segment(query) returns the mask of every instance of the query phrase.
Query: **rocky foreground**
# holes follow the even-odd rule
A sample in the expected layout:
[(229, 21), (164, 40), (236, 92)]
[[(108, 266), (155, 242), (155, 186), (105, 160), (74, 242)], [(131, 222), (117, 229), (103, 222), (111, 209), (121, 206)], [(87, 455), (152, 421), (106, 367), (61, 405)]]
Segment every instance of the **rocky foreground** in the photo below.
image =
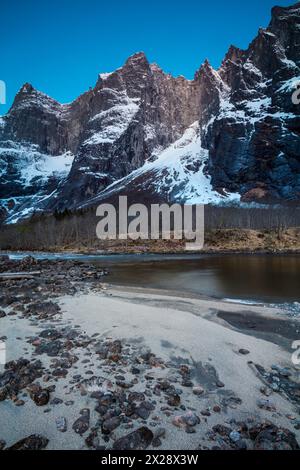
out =
[[(251, 338), (233, 351), (236, 361), (245, 368), (240, 372), (248, 389), (247, 379), (253, 375), (251, 384), (256, 390), (255, 402), (246, 402), (243, 381), (239, 395), (229, 375), (226, 381), (220, 378), (221, 364), (216, 364), (209, 354), (202, 362), (195, 360), (192, 343), (186, 357), (184, 352), (159, 355), (144, 344), (131, 326), (132, 337), (110, 333), (115, 328), (118, 332), (117, 315), (105, 310), (112, 294), (103, 282), (107, 272), (94, 265), (69, 261), (38, 261), (30, 257), (20, 261), (12, 261), (2, 256), (0, 264), (0, 340), (7, 345), (7, 361), (4, 367), (0, 366), (0, 449), (10, 450), (37, 449), (79, 449), (116, 450), (170, 448), (180, 450), (224, 449), (233, 450), (260, 449), (273, 450), (298, 450), (300, 423), (300, 387), (296, 368), (274, 364), (270, 367), (256, 362), (255, 338)], [(99, 332), (99, 322), (87, 302), (84, 313), (80, 301), (93, 295), (106, 318)], [(130, 303), (124, 301), (124, 316), (129, 311), (142, 317), (145, 313), (137, 301)], [(74, 318), (64, 316), (62, 298), (72, 298)], [(203, 326), (203, 339), (199, 337), (199, 350), (205, 341), (205, 328), (218, 327), (215, 340), (217, 349), (220, 326), (207, 321)], [(278, 358), (281, 354), (278, 346), (259, 344), (258, 350), (263, 345), (262, 357), (272, 350)], [(95, 322), (86, 333), (80, 316), (75, 314), (79, 309), (87, 321), (90, 314)], [(167, 339), (161, 345), (166, 349), (173, 347)], [(241, 337), (240, 333), (232, 333), (231, 342)]]

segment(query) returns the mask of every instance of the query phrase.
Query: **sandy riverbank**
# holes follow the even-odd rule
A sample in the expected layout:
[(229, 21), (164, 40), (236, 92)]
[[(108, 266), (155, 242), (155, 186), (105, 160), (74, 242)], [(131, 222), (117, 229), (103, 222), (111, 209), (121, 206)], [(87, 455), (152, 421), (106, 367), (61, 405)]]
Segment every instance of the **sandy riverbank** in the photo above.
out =
[[(40, 384), (34, 389), (30, 383), (8, 394), (5, 400), (0, 402), (0, 438), (9, 446), (33, 434), (43, 436), (47, 449), (125, 448), (129, 446), (167, 449), (236, 448), (296, 448), (292, 432), (300, 442), (299, 423), (299, 373), (291, 361), (291, 335), (295, 331), (294, 341), (299, 339), (298, 321), (287, 318), (278, 311), (260, 306), (249, 306), (202, 298), (177, 297), (168, 293), (106, 286), (98, 280), (88, 286), (78, 283), (72, 295), (65, 287), (51, 296), (51, 302), (47, 307), (40, 302), (50, 301), (46, 282), (40, 290), (43, 278), (28, 290), (24, 281), (15, 281), (14, 294), (18, 298), (1, 307), (6, 316), (0, 318), (1, 336), (6, 338), (7, 361), (27, 359), (31, 365), (38, 359), (42, 363), (32, 368), (33, 384)], [(15, 363), (6, 369), (7, 387), (25, 372)], [(45, 390), (49, 398), (44, 405), (38, 406), (40, 394)], [(0, 378), (0, 392), (4, 385), (3, 374)], [(58, 306), (56, 310), (48, 306), (52, 303)]]

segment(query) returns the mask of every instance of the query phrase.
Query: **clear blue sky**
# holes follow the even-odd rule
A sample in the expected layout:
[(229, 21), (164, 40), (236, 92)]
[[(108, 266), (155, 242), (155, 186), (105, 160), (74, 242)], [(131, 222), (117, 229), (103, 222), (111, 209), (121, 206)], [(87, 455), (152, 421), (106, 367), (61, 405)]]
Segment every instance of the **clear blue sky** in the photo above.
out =
[(24, 82), (28, 82), (61, 102), (69, 102), (95, 84), (98, 73), (111, 71), (122, 65), (127, 57), (138, 51), (144, 51), (151, 62), (157, 62), (165, 71), (191, 78), (204, 60), (208, 58), (214, 66), (218, 67), (230, 44), (245, 48), (254, 37), (259, 27), (269, 25), (271, 7), (276, 3), (282, 6), (290, 5), (297, 2), (289, 0), (204, 0), (122, 0), (1, 0), (1, 43), (0, 80), (5, 80), (7, 87), (7, 106), (0, 105), (0, 115), (4, 114), (10, 106), (15, 95)]

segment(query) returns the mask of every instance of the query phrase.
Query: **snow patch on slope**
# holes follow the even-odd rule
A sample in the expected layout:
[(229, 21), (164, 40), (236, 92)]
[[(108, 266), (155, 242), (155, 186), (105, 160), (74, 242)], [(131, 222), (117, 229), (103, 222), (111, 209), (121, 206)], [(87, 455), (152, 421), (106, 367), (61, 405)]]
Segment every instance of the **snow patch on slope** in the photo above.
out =
[(41, 153), (37, 145), (23, 144), (16, 143), (11, 141), (8, 141), (1, 144), (4, 145), (0, 150), (0, 176), (6, 174), (11, 160), (13, 160), (16, 170), (20, 175), (20, 181), (24, 187), (31, 185), (33, 180), (40, 179), (38, 180), (46, 181), (51, 177), (59, 177), (61, 178), (67, 176), (69, 172), (75, 156), (70, 152), (57, 156), (53, 156)]
[[(202, 148), (200, 134), (199, 123), (197, 121), (187, 129), (181, 138), (160, 153), (157, 157), (155, 161), (148, 161), (143, 166), (124, 178), (115, 182), (95, 197), (82, 206), (89, 205), (95, 202), (99, 199), (105, 198), (124, 189), (124, 195), (129, 184), (131, 188), (136, 185), (140, 187), (145, 185), (146, 190), (150, 185), (156, 193), (162, 194), (166, 193), (172, 196), (172, 200), (182, 203), (191, 204), (218, 204), (228, 202), (236, 202), (240, 201), (240, 195), (225, 193), (223, 195), (213, 190), (211, 182), (211, 177), (205, 173), (205, 167), (208, 157), (208, 151)], [(145, 183), (140, 184), (139, 179), (145, 175)]]
[(247, 60), (243, 65), (243, 68), (249, 72), (255, 75), (261, 79), (263, 78), (261, 70), (258, 69), (253, 63), (253, 62), (248, 59)]
[(266, 97), (266, 98), (257, 99), (246, 103), (246, 107), (248, 111), (256, 113), (261, 113), (263, 112), (271, 106), (272, 102), (271, 98)]
[(299, 88), (300, 82), (300, 76), (296, 76), (286, 81), (277, 91), (278, 92), (292, 92), (297, 89), (298, 86)]
[(54, 196), (55, 191), (50, 194), (44, 195), (35, 194), (31, 196), (27, 196), (13, 197), (5, 199), (0, 199), (0, 207), (4, 207), (8, 214), (5, 221), (6, 224), (13, 224), (17, 223), (22, 220), (28, 218), (34, 214), (41, 213), (43, 212), (43, 203), (48, 199)]
[[(182, 137), (169, 147), (162, 152), (154, 162), (146, 163), (138, 172), (151, 172), (155, 177), (154, 185), (157, 192), (160, 193), (167, 192), (175, 196), (176, 200), (190, 204), (203, 204), (216, 203), (225, 198), (212, 189), (211, 181), (211, 177), (205, 174), (204, 170), (208, 157), (208, 151), (202, 148), (200, 134), (199, 123), (197, 122), (186, 130)], [(240, 196), (234, 195), (229, 195), (232, 199)]]
[(111, 72), (107, 73), (101, 73), (99, 76), (101, 79), (102, 80), (104, 81), (111, 76), (114, 72)]
[[(240, 104), (244, 105), (244, 109), (237, 109), (229, 100), (225, 98), (221, 98), (220, 107), (220, 113), (217, 119), (230, 118), (238, 122), (248, 122), (253, 125), (258, 122), (263, 120), (269, 117), (270, 118), (286, 120), (287, 119), (292, 119), (296, 117), (296, 115), (292, 113), (288, 113), (276, 111), (271, 112), (272, 100), (267, 97), (262, 98), (251, 101), (246, 101)], [(290, 85), (285, 84), (288, 88)]]
[(125, 92), (117, 92), (114, 90), (106, 89), (102, 89), (101, 92), (107, 91), (113, 94), (112, 98), (114, 102), (111, 108), (103, 111), (91, 118), (90, 122), (95, 124), (95, 128), (90, 130), (91, 136), (85, 141), (83, 145), (96, 145), (106, 143), (114, 143), (128, 128), (133, 119), (139, 110), (139, 99), (130, 99)]

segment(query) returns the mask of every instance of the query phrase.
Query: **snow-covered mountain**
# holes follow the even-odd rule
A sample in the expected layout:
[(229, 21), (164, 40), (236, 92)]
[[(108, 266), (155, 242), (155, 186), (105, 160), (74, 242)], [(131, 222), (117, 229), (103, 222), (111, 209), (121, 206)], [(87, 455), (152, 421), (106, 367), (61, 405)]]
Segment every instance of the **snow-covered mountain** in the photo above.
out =
[(150, 159), (142, 166), (128, 175), (113, 183), (94, 197), (80, 205), (81, 208), (107, 200), (118, 194), (127, 194), (133, 202), (135, 198), (144, 199), (147, 193), (147, 202), (155, 196), (162, 201), (176, 202), (190, 204), (214, 204), (240, 202), (240, 196), (237, 192), (231, 194), (225, 191), (221, 193), (213, 189), (210, 175), (205, 172), (205, 168), (208, 158), (208, 151), (202, 147), (201, 142), (199, 122), (195, 121), (184, 133), (179, 139)]
[(18, 93), (8, 114), (0, 119), (0, 193), (3, 218), (10, 223), (39, 211), (60, 211), (91, 206), (100, 201), (127, 194), (134, 200), (163, 200), (171, 202), (208, 203), (215, 204), (234, 201), (300, 201), (300, 105), (293, 103), (292, 96), (300, 79), (300, 2), (292, 7), (274, 7), (269, 27), (261, 30), (246, 51), (231, 46), (220, 68), (215, 71), (207, 60), (191, 80), (166, 74), (155, 64), (150, 64), (142, 52), (131, 56), (123, 66), (114, 72), (99, 75), (96, 86), (70, 104), (62, 105), (26, 83)]

